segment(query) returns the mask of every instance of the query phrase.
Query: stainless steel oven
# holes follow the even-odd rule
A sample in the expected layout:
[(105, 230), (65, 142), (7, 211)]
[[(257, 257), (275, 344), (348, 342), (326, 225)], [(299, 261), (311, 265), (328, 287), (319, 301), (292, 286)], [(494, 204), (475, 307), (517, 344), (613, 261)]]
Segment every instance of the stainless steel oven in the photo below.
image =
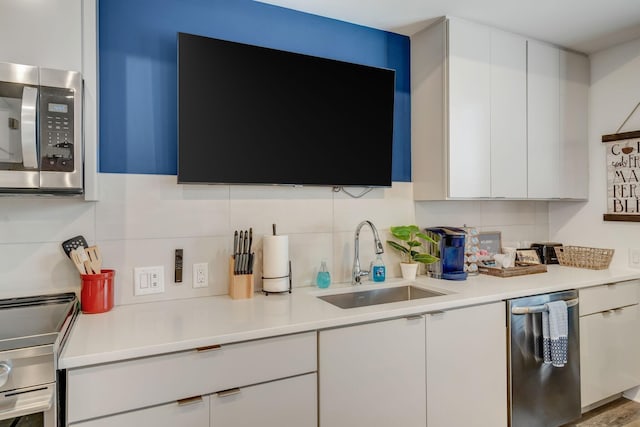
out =
[(62, 412), (58, 409), (63, 407), (59, 397), (65, 395), (61, 389), (62, 384), (57, 379), (57, 360), (59, 351), (68, 333), (78, 311), (77, 297), (72, 293), (46, 296), (28, 297), (0, 300), (0, 427), (56, 427)]
[(82, 78), (78, 72), (57, 70), (17, 64), (0, 63), (0, 193), (30, 193), (81, 194), (83, 190), (82, 88)]

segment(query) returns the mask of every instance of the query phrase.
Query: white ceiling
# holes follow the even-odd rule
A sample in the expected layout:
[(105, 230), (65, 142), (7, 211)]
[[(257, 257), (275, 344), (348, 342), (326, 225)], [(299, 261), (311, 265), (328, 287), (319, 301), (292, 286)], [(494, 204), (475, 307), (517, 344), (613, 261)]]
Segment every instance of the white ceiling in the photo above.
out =
[(448, 15), (475, 21), (586, 53), (592, 53), (611, 46), (640, 37), (640, 0), (256, 0), (266, 3), (402, 34), (410, 35), (425, 27), (437, 17)]

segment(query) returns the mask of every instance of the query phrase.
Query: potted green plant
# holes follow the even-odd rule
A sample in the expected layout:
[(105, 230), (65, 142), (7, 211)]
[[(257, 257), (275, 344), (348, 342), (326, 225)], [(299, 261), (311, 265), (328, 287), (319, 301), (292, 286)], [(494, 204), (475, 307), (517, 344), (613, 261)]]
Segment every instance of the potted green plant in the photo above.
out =
[(390, 227), (390, 233), (401, 242), (387, 240), (387, 245), (401, 253), (402, 258), (401, 265), (402, 275), (405, 280), (415, 280), (419, 264), (430, 264), (438, 261), (438, 258), (429, 254), (423, 252), (424, 248), (423, 243), (417, 239), (419, 238), (431, 243), (436, 243), (433, 239), (421, 232), (418, 226), (414, 225), (405, 225), (401, 226), (394, 226)]

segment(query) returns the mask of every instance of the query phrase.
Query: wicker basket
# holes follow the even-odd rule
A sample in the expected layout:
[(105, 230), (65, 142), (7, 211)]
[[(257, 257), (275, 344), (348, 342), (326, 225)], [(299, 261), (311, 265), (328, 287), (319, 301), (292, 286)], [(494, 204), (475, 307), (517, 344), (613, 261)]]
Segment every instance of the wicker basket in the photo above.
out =
[(560, 265), (597, 270), (607, 269), (611, 262), (614, 251), (613, 249), (608, 249), (574, 246), (555, 247), (556, 254)]

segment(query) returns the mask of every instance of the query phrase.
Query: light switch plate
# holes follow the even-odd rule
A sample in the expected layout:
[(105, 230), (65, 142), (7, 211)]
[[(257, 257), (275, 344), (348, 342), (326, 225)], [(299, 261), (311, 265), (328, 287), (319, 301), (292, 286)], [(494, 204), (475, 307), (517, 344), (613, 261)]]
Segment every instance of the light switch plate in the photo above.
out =
[(165, 292), (164, 283), (164, 266), (154, 266), (152, 267), (138, 267), (134, 268), (134, 296), (161, 293)]

